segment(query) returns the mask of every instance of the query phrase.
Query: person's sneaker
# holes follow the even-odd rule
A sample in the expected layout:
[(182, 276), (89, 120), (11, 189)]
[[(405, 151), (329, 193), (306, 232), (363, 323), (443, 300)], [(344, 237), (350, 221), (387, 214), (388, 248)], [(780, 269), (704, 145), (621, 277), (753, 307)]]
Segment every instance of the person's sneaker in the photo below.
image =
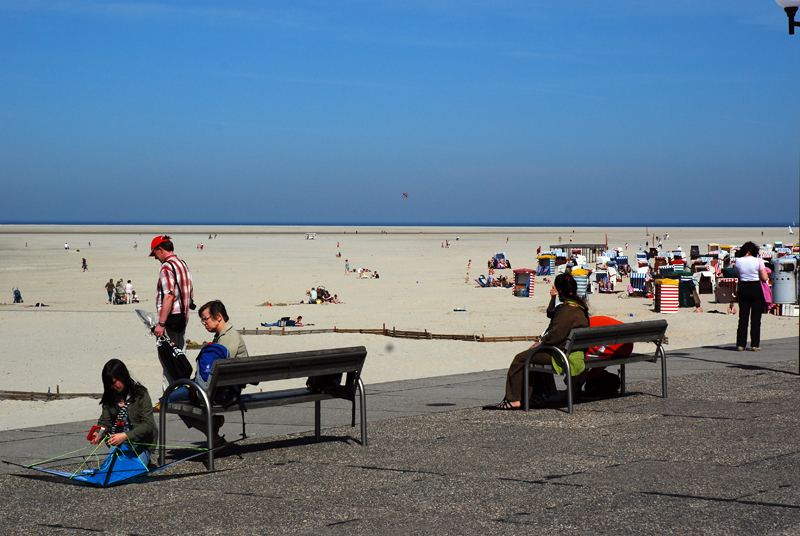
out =
[(760, 348), (758, 347), (751, 347), (751, 351), (755, 352), (759, 352), (760, 350)]
[(215, 434), (224, 424), (225, 422), (225, 417), (222, 415), (216, 415), (214, 416), (213, 417), (213, 424)]
[(153, 413), (159, 413), (161, 408), (161, 401), (160, 399), (152, 409)]
[(742, 352), (746, 349), (743, 347), (737, 347), (737, 351)]

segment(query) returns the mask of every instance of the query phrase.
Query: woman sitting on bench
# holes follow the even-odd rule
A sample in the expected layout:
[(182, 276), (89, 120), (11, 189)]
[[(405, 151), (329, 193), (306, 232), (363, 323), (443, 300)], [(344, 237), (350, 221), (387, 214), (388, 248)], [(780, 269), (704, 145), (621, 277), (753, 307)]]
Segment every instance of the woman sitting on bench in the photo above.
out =
[[(500, 404), (488, 408), (502, 410), (520, 409), (521, 405), (526, 360), (532, 350), (543, 344), (558, 347), (563, 350), (570, 331), (575, 328), (589, 327), (588, 307), (584, 300), (577, 295), (577, 283), (571, 274), (561, 274), (556, 277), (551, 292), (551, 301), (548, 307), (548, 315), (551, 319), (549, 326), (539, 342), (515, 356), (508, 370), (505, 397)], [(533, 372), (529, 386), (531, 407), (545, 408), (546, 397), (557, 395), (553, 374)], [(575, 352), (568, 357), (574, 381), (581, 382), (580, 374), (584, 371), (583, 352)], [(557, 361), (548, 352), (537, 352), (530, 362), (549, 365)], [(556, 296), (561, 302), (556, 306)], [(557, 365), (561, 365), (559, 359)]]

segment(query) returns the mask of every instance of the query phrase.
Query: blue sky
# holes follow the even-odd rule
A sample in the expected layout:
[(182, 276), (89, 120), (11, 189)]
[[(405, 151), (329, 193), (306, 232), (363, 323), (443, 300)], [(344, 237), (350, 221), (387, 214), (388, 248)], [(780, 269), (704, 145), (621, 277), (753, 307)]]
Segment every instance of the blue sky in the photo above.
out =
[(589, 224), (789, 224), (800, 211), (800, 34), (789, 36), (786, 14), (773, 0), (640, 2), (621, 0), (601, 2), (513, 1), (162, 2), (46, 1), (0, 0), (0, 222), (170, 223)]

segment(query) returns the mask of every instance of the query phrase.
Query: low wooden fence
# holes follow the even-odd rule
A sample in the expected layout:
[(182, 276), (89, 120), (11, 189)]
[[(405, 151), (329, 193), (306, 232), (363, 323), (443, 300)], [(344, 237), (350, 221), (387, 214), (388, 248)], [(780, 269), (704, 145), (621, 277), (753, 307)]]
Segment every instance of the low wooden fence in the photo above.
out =
[(540, 339), (540, 335), (521, 335), (490, 337), (484, 335), (442, 334), (431, 333), (426, 330), (420, 331), (398, 330), (394, 327), (389, 329), (384, 326), (382, 329), (351, 329), (341, 328), (323, 329), (275, 328), (271, 328), (249, 330), (245, 328), (238, 330), (241, 335), (274, 335), (278, 336), (303, 335), (330, 333), (343, 333), (377, 335), (395, 338), (422, 340), (452, 340), (476, 342), (519, 342), (526, 341), (535, 342)]
[(21, 391), (12, 391), (0, 390), (0, 400), (40, 401), (47, 401), (80, 398), (91, 398), (100, 399), (103, 393), (59, 393), (61, 392), (52, 393)]

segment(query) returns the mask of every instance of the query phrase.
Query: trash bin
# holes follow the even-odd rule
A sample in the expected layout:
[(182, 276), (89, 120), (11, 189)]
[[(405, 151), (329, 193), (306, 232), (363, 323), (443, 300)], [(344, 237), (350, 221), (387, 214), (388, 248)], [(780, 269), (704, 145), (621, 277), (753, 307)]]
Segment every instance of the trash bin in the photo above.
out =
[(780, 304), (794, 304), (798, 302), (797, 289), (797, 276), (796, 272), (797, 266), (797, 259), (794, 257), (781, 257), (772, 261), (774, 268), (771, 275), (773, 300), (773, 303)]

